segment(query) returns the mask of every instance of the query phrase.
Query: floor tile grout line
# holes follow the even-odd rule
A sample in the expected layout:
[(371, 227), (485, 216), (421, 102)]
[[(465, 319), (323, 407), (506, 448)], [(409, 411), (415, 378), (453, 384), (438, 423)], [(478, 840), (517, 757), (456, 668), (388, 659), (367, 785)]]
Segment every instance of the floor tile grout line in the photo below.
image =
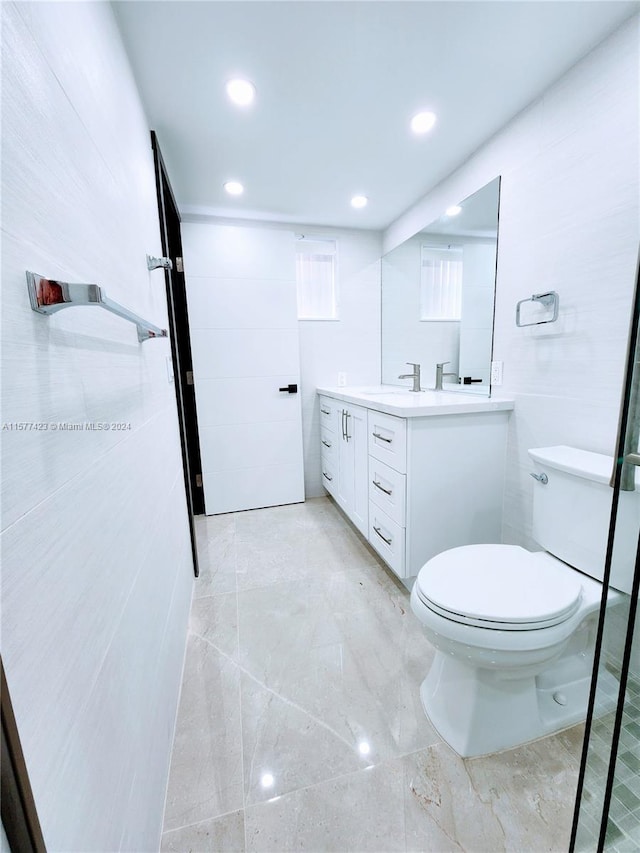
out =
[(312, 714), (312, 713), (267, 685), (249, 671), (238, 661), (234, 659), (208, 639), (198, 634), (194, 634), (217, 651), (224, 657), (237, 666), (240, 671), (262, 688), (291, 707), (299, 711), (312, 720), (321, 727), (327, 730), (350, 749), (353, 747), (346, 739), (330, 726)]
[[(402, 760), (435, 747), (447, 746), (436, 732), (437, 741), (414, 750), (399, 753), (384, 759), (374, 764), (324, 779), (318, 782), (288, 791), (271, 799), (275, 799), (329, 782), (371, 769), (381, 767), (393, 761)], [(325, 727), (327, 726), (318, 721), (311, 714), (267, 686), (240, 664), (209, 640), (201, 635), (193, 634), (213, 648), (229, 661), (237, 666), (239, 670), (266, 690), (299, 710), (307, 716)], [(244, 809), (251, 808), (256, 805), (260, 805), (271, 800), (267, 800), (247, 805), (243, 790)], [(351, 749), (351, 745), (339, 735), (335, 735)], [(329, 732), (334, 732), (329, 726)]]
[(197, 821), (162, 831), (162, 837), (171, 833), (190, 828), (213, 821), (216, 821), (237, 813), (242, 811), (244, 814), (244, 809), (234, 809), (212, 817), (207, 817)]

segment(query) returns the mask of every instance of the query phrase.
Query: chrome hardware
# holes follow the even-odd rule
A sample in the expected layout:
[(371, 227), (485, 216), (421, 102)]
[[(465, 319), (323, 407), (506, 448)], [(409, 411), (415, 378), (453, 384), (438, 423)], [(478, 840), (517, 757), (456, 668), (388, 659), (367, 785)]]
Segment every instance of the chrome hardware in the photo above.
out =
[(83, 306), (98, 306), (136, 325), (139, 343), (154, 337), (168, 337), (168, 330), (159, 328), (117, 303), (107, 298), (106, 294), (102, 288), (95, 284), (73, 284), (45, 278), (37, 274), (27, 271), (26, 275), (29, 295), (32, 309), (40, 314), (49, 315), (68, 307)]
[(421, 384), (420, 373), (420, 364), (412, 363), (406, 363), (414, 368), (412, 374), (399, 375), (398, 378), (402, 379), (407, 378), (413, 379), (413, 387), (409, 390), (412, 392), (421, 392), (420, 382)]
[(326, 415), (330, 415), (332, 411), (321, 408), (321, 413), (325, 414)]
[(330, 448), (332, 447), (331, 443), (326, 441), (327, 440), (322, 439), (322, 442), (321, 442), (325, 447)]
[(533, 472), (529, 474), (536, 480), (545, 486), (548, 482), (548, 477), (545, 472), (540, 474), (534, 473)]
[(436, 363), (436, 369), (435, 390), (443, 390), (443, 378), (446, 376), (455, 376), (457, 379), (457, 374), (450, 372), (442, 372), (445, 365), (451, 363), (448, 361), (440, 363)]
[(372, 433), (374, 437), (383, 441), (387, 443), (392, 443), (393, 439), (390, 439), (385, 437), (378, 433), (374, 432)]
[(342, 435), (343, 440), (346, 440), (345, 423), (346, 410), (345, 412), (344, 408), (341, 413), (341, 417)]
[(170, 258), (166, 257), (156, 257), (147, 255), (147, 267), (149, 271), (156, 270), (154, 269), (162, 268), (166, 270), (173, 270), (173, 264)]
[(374, 480), (372, 482), (375, 487), (389, 496), (392, 495), (392, 490), (388, 490), (383, 487), (380, 483)]
[[(544, 293), (535, 294), (528, 298), (518, 301), (516, 308), (516, 326), (523, 327), (555, 322), (557, 320), (559, 311), (559, 297), (558, 293), (554, 291)], [(520, 309), (522, 304), (528, 302), (539, 303), (552, 311), (552, 315), (550, 319), (535, 321), (531, 323), (521, 323)]]
[(323, 471), (323, 478), (324, 476), (327, 480), (332, 481), (333, 477), (329, 476), (326, 472)]
[(176, 257), (176, 271), (180, 273), (184, 273), (183, 262), (183, 258), (181, 257)]
[(380, 528), (379, 528), (374, 525), (373, 528), (374, 530), (381, 539), (389, 545), (393, 544), (392, 543), (392, 539), (387, 539), (381, 532)]
[(348, 431), (348, 419), (352, 416), (349, 412), (345, 410), (345, 438), (348, 443), (351, 438), (352, 438)]

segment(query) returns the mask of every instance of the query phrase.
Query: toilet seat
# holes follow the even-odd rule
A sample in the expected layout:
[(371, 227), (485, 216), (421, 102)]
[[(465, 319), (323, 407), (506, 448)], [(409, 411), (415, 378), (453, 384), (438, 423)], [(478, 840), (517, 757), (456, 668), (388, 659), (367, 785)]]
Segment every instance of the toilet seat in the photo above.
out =
[(545, 552), (530, 552), (518, 546), (489, 544), (458, 547), (439, 554), (426, 563), (420, 571), (416, 581), (416, 593), (423, 604), (437, 614), (449, 620), (463, 624), (501, 631), (530, 631), (557, 625), (569, 619), (580, 607), (582, 592), (581, 576), (568, 566)]

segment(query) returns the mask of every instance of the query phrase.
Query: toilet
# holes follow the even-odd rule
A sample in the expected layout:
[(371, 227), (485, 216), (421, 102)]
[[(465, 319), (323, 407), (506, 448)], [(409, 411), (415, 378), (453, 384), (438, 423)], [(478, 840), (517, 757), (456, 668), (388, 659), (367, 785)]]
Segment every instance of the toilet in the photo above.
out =
[[(430, 670), (420, 689), (425, 713), (444, 740), (463, 757), (478, 756), (517, 746), (585, 719), (590, 687), (613, 493), (609, 481), (613, 467), (613, 458), (565, 446), (528, 450), (534, 463), (533, 538), (545, 551), (533, 552), (514, 545), (484, 544), (462, 546), (438, 554), (421, 568), (411, 592), (411, 605), (436, 651)], [(621, 525), (637, 533), (640, 516), (640, 481), (636, 480), (636, 492), (620, 492), (617, 528), (606, 607), (621, 605), (631, 591), (635, 562), (634, 535), (624, 536)], [(613, 674), (603, 674), (612, 680), (610, 693), (614, 704), (617, 688)]]

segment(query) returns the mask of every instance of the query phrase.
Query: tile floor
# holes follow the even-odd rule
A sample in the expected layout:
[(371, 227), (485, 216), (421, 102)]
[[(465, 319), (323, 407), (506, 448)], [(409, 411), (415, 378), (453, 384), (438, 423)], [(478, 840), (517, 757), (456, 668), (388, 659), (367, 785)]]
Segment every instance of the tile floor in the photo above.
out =
[(184, 677), (171, 768), (162, 841), (162, 851), (342, 851), (488, 851), (567, 851), (582, 739), (582, 727), (491, 757), (463, 760), (444, 744), (423, 714), (418, 690), (433, 653), (409, 607), (409, 595), (330, 500), (324, 497), (301, 504), (199, 519), (198, 526), (201, 577), (196, 581)]
[[(631, 675), (627, 681), (626, 698), (615, 770), (615, 777), (609, 811), (604, 849), (613, 853), (633, 853), (640, 850), (640, 679)], [(600, 828), (604, 787), (609, 766), (615, 713), (611, 712), (596, 720), (592, 725), (576, 846), (577, 853), (588, 853), (596, 849)]]

